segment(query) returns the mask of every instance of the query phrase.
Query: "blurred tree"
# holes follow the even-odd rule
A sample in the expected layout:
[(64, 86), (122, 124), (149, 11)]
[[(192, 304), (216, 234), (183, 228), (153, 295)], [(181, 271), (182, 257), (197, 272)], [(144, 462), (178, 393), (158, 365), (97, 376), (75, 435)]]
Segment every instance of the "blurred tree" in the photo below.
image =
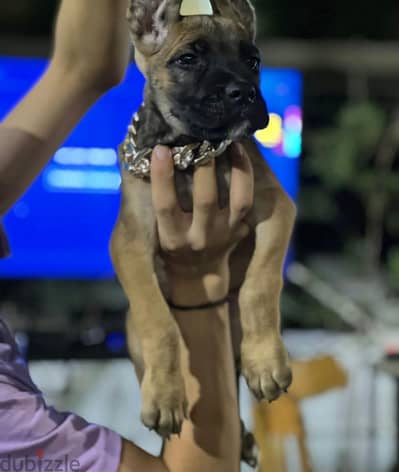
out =
[[(304, 202), (310, 212), (316, 208), (315, 218), (321, 219), (319, 213), (323, 213), (322, 217), (333, 222), (337, 215), (336, 195), (340, 192), (355, 196), (361, 204), (364, 215), (365, 226), (363, 233), (362, 257), (368, 269), (374, 272), (380, 271), (384, 233), (388, 232), (394, 241), (399, 235), (399, 216), (394, 207), (394, 202), (399, 196), (399, 169), (397, 169), (397, 152), (399, 148), (399, 114), (397, 110), (391, 117), (380, 107), (370, 102), (348, 104), (340, 111), (335, 127), (318, 131), (311, 139), (311, 152), (305, 163), (304, 173), (317, 177), (320, 184), (304, 190)], [(399, 249), (391, 248), (388, 257), (388, 267), (392, 272), (392, 280), (399, 280)]]

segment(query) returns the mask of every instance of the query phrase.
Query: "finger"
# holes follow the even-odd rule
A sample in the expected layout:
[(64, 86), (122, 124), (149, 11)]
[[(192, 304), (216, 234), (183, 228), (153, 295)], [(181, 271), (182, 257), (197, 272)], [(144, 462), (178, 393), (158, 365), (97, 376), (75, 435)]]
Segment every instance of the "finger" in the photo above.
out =
[(159, 231), (166, 234), (172, 238), (178, 231), (179, 222), (181, 217), (182, 211), (179, 205), (175, 184), (174, 175), (174, 165), (171, 152), (167, 147), (158, 146), (154, 149), (151, 161), (152, 198), (158, 225)]
[(203, 166), (198, 167), (195, 171), (193, 182), (193, 225), (192, 227), (195, 234), (203, 235), (211, 223), (218, 208), (218, 192), (215, 165), (215, 161), (213, 158), (210, 162)]
[(233, 144), (230, 149), (230, 153), (232, 162), (232, 169), (230, 193), (230, 227), (237, 227), (239, 224), (252, 208), (254, 200), (254, 177), (253, 168), (249, 157), (243, 146), (240, 144)]
[(230, 180), (231, 176), (231, 164), (228, 159), (224, 158), (216, 159), (216, 172), (218, 193), (219, 207), (221, 209), (228, 209), (229, 207)]

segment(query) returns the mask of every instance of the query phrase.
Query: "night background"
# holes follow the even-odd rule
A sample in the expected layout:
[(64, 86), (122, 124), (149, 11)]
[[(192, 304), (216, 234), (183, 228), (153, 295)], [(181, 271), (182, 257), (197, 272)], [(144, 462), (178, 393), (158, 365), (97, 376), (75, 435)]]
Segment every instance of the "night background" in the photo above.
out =
[[(397, 446), (399, 357), (399, 50), (399, 4), (391, 0), (372, 2), (339, 1), (294, 3), (287, 0), (257, 0), (255, 4), (258, 14), (260, 47), (266, 67), (299, 70), (303, 75), (303, 139), (298, 217), (293, 246), (296, 261), (289, 267), (282, 306), (286, 340), (294, 360), (295, 382), (292, 395), (271, 407), (250, 408), (248, 421), (254, 424), (262, 451), (262, 472), (306, 471), (379, 472), (399, 470)], [(88, 392), (74, 384), (86, 371), (88, 390), (95, 384), (105, 391), (98, 396), (107, 402), (106, 382), (100, 379), (104, 368), (111, 379), (114, 371), (129, 377), (131, 373), (124, 360), (115, 360), (112, 370), (107, 357), (125, 357), (118, 349), (111, 353), (101, 344), (86, 342), (81, 334), (102, 331), (112, 333), (112, 347), (124, 342), (115, 334), (123, 330), (125, 301), (117, 282), (2, 279), (0, 283), (0, 313), (9, 319), (18, 332), (32, 363), (33, 372), (50, 397), (64, 407), (74, 409), (96, 421), (114, 425), (119, 422), (111, 413), (99, 412), (90, 404)], [(51, 35), (58, 2), (51, 0), (15, 0), (0, 3), (0, 56), (19, 57), (49, 57), (51, 53)], [(283, 446), (285, 458), (266, 441), (270, 437), (279, 437)], [(51, 369), (59, 386), (49, 384), (43, 369)], [(280, 412), (291, 408), (297, 412), (296, 420)], [(143, 432), (132, 432), (124, 424), (125, 432), (136, 440)], [(129, 396), (129, 386), (122, 393), (113, 387), (112, 395)], [(283, 415), (284, 419), (276, 427), (272, 415)], [(156, 447), (153, 437), (145, 437), (152, 447)], [(294, 438), (297, 446), (287, 446), (289, 438)], [(63, 359), (54, 363), (48, 359)]]

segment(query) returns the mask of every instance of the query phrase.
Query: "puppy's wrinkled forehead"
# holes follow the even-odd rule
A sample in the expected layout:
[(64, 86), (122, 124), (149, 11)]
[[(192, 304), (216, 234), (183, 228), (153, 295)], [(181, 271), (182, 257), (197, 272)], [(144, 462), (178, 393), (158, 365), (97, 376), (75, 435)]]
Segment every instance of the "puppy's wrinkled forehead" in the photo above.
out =
[(242, 41), (249, 41), (248, 35), (244, 29), (231, 20), (218, 17), (210, 17), (203, 16), (199, 17), (188, 17), (172, 27), (165, 41), (157, 55), (164, 61), (168, 61), (177, 53), (193, 47), (206, 50), (211, 50), (216, 53), (226, 54), (238, 52), (239, 46)]
[(237, 48), (237, 44), (242, 40), (253, 42), (256, 34), (256, 19), (254, 10), (249, 0), (212, 0), (214, 15), (180, 16), (181, 0), (130, 0), (130, 6), (128, 12), (128, 18), (132, 40), (135, 47), (139, 66), (144, 70), (147, 63), (153, 60), (154, 56), (170, 57), (178, 50), (203, 38), (207, 38), (207, 42), (215, 46)]

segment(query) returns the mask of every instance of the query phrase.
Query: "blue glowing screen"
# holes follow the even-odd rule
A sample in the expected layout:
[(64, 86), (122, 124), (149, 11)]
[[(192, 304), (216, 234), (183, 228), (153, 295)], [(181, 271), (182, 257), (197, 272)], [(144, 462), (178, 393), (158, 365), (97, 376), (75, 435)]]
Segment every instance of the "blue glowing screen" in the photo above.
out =
[[(12, 254), (10, 258), (0, 262), (0, 278), (108, 278), (114, 275), (108, 251), (111, 232), (117, 216), (120, 199), (119, 187), (120, 181), (116, 150), (123, 138), (133, 113), (141, 104), (144, 81), (136, 66), (132, 65), (123, 84), (115, 88), (100, 100), (84, 117), (29, 190), (6, 216), (3, 221), (11, 244)], [(260, 148), (288, 193), (295, 199), (298, 191), (299, 158), (301, 151), (302, 121), (302, 78), (299, 72), (288, 70), (264, 69), (262, 73), (262, 91), (266, 98), (272, 118), (268, 129), (260, 131), (256, 136)], [(26, 93), (43, 73), (47, 65), (47, 60), (0, 57), (0, 120)]]

